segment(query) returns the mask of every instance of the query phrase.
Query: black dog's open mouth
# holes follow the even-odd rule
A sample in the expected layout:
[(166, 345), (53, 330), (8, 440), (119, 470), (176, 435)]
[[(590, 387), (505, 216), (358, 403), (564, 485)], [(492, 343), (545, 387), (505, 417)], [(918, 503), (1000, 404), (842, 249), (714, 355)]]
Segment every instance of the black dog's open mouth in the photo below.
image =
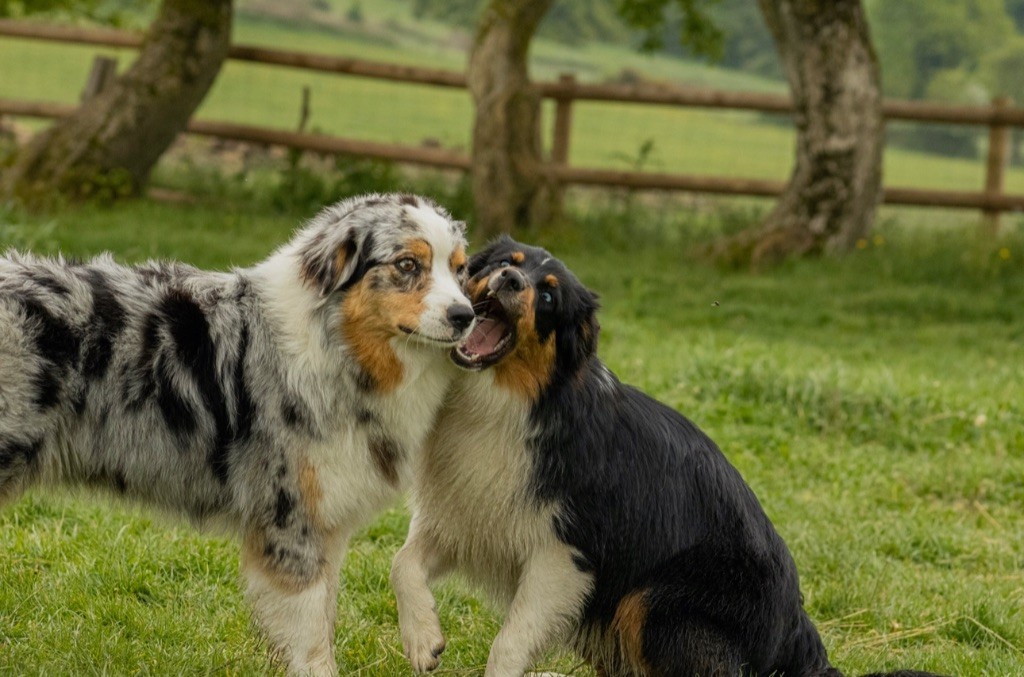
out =
[(493, 365), (505, 356), (515, 344), (515, 332), (514, 325), (499, 300), (492, 296), (477, 304), (476, 324), (472, 332), (458, 345), (452, 349), (451, 357), (455, 364), (463, 368), (477, 370)]

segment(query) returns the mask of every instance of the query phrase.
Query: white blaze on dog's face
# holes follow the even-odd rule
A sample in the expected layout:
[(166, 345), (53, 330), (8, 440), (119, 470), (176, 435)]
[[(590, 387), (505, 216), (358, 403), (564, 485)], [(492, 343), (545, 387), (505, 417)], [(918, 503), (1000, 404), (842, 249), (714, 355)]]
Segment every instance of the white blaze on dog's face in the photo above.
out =
[(391, 390), (401, 382), (404, 369), (392, 343), (395, 339), (430, 350), (447, 351), (467, 334), (474, 319), (472, 308), (460, 285), (466, 270), (464, 223), (453, 220), (443, 208), (424, 198), (411, 195), (372, 195), (342, 202), (324, 209), (305, 230), (309, 233), (300, 247), (303, 275), (307, 283), (316, 287), (324, 304), (337, 303), (340, 320), (338, 330), (367, 377), (368, 387), (379, 392)]
[(473, 318), (471, 305), (460, 287), (466, 273), (467, 257), (461, 235), (457, 241), (453, 238), (452, 222), (422, 201), (419, 205), (406, 207), (406, 216), (420, 227), (423, 237), (405, 244), (410, 248), (414, 247), (423, 253), (422, 259), (417, 259), (425, 272), (426, 290), (416, 327), (402, 326), (402, 330), (421, 340), (444, 343), (450, 346), (462, 338)]

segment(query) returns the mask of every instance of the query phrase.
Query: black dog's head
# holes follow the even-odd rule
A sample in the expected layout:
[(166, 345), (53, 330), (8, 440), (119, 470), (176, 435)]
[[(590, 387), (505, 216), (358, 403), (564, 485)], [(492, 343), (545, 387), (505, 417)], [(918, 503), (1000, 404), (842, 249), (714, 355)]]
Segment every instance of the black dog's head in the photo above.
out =
[(452, 351), (452, 359), (458, 366), (473, 370), (494, 367), (498, 381), (534, 400), (557, 372), (562, 377), (572, 376), (595, 354), (599, 327), (596, 320), (597, 298), (557, 259), (543, 249), (522, 244), (503, 236), (472, 257), (469, 264), (469, 278), (464, 288), (477, 316), (477, 324), (472, 333)]

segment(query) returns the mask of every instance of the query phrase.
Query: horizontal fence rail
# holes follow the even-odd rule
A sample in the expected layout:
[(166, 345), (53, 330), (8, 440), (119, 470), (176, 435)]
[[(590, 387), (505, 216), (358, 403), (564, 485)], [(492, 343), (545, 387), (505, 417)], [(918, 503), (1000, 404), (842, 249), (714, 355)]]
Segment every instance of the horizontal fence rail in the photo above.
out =
[[(713, 90), (656, 83), (617, 84), (578, 83), (569, 75), (554, 81), (533, 84), (542, 96), (556, 101), (551, 161), (540, 169), (553, 181), (567, 184), (770, 197), (779, 195), (786, 185), (782, 181), (611, 170), (567, 166), (572, 103), (576, 101), (610, 102), (753, 111), (772, 114), (791, 114), (795, 108), (787, 95)], [(885, 187), (884, 204), (982, 210), (992, 221), (1002, 211), (1024, 211), (1024, 195), (1007, 195), (1002, 192), (1004, 171), (1008, 155), (1009, 127), (1024, 127), (1024, 108), (1012, 107), (1007, 99), (999, 99), (990, 106), (952, 106), (919, 101), (885, 100), (882, 109), (886, 119), (929, 123), (986, 126), (991, 130), (984, 192), (934, 190), (908, 187)], [(322, 153), (343, 154), (464, 171), (471, 167), (467, 155), (440, 148), (390, 144), (193, 118), (187, 129), (188, 133), (259, 144), (276, 145)], [(413, 84), (465, 89), (467, 84), (465, 73), (245, 45), (232, 45), (228, 57), (233, 60)], [(0, 19), (0, 36), (117, 48), (139, 48), (144, 40), (141, 35), (114, 30), (58, 26)], [(66, 116), (75, 109), (69, 105), (0, 99), (0, 114), (51, 119)]]

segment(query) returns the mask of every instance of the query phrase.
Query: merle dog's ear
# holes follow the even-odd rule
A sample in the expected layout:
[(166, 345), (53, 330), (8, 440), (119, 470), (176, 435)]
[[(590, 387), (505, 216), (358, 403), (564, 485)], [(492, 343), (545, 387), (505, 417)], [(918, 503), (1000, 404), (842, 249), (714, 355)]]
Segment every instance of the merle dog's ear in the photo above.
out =
[(481, 271), (494, 253), (500, 249), (508, 246), (514, 242), (509, 236), (503, 234), (488, 243), (483, 250), (479, 251), (470, 258), (467, 269), (469, 277), (473, 277)]
[(315, 289), (321, 299), (336, 291), (344, 290), (359, 281), (369, 267), (369, 257), (373, 247), (373, 233), (364, 225), (349, 217), (342, 217), (340, 222), (315, 230), (308, 240), (301, 245), (299, 251), (301, 275), (305, 282)]

